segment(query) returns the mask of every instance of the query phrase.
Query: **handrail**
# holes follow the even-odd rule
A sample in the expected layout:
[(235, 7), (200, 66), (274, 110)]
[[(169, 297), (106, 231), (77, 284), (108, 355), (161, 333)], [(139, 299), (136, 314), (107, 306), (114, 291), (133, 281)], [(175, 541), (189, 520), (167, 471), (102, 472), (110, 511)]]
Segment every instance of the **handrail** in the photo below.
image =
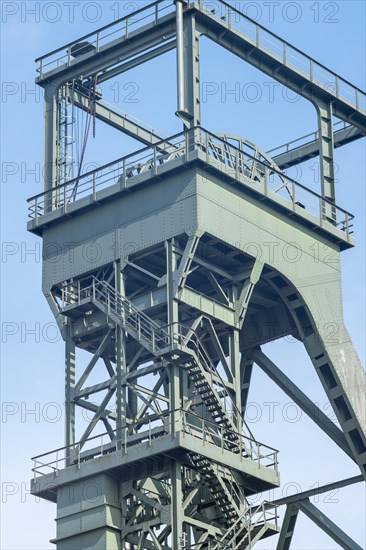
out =
[[(109, 432), (105, 432), (94, 436), (90, 437), (83, 442), (82, 440), (78, 441), (73, 444), (68, 445), (54, 449), (31, 458), (35, 465), (33, 471), (41, 467), (56, 470), (62, 469), (62, 463), (66, 461), (68, 451), (73, 451), (78, 452), (81, 460), (92, 460), (94, 457), (104, 453), (104, 449), (107, 445), (103, 443), (103, 438), (111, 436)], [(208, 441), (207, 437), (210, 433), (208, 427), (218, 427), (215, 423), (202, 417), (193, 411), (186, 411), (182, 409), (174, 409), (161, 412), (162, 419), (179, 414), (179, 422), (183, 432), (192, 435), (186, 428), (191, 427), (199, 432), (201, 426), (194, 424), (190, 424), (189, 417), (194, 417), (203, 423), (201, 431), (202, 435), (202, 440), (207, 444), (217, 445)], [(142, 423), (139, 421), (111, 431), (116, 435), (122, 431), (125, 435), (121, 434), (120, 438), (116, 437), (110, 440), (108, 445), (114, 445), (123, 444), (126, 450), (131, 445), (137, 444), (126, 435), (134, 427)], [(250, 438), (242, 434), (234, 432), (241, 438), (254, 444), (260, 448), (265, 448), (271, 451), (268, 456), (274, 455), (274, 463), (265, 464), (261, 462), (262, 466), (272, 469), (276, 471), (278, 466), (277, 450), (267, 445)], [(85, 457), (80, 455), (81, 447), (81, 443), (89, 443), (98, 439), (101, 440), (101, 444), (94, 448), (99, 449), (95, 454)], [(150, 438), (149, 434), (153, 429), (160, 428), (166, 433), (168, 433), (166, 426), (159, 426), (153, 427), (149, 426), (149, 429), (139, 433), (142, 440)], [(53, 454), (56, 455), (54, 460), (40, 461)], [(252, 456), (250, 460), (256, 460)], [(60, 456), (63, 451), (64, 457)], [(89, 452), (86, 449), (85, 453)]]
[[(76, 39), (37, 58), (35, 61), (38, 65), (39, 78), (41, 79), (46, 76), (51, 71), (55, 68), (59, 67), (59, 63), (63, 61), (70, 67), (71, 61), (71, 48), (88, 39), (94, 39), (89, 45), (95, 46), (96, 51), (100, 51), (101, 40), (109, 37), (123, 29), (125, 33), (121, 33), (120, 38), (128, 38), (130, 31), (132, 25), (152, 16), (156, 24), (159, 20), (159, 15), (162, 11), (174, 6), (173, 0), (169, 0), (169, 4), (166, 0), (158, 0), (153, 2), (114, 21), (96, 30)], [(117, 29), (103, 37), (99, 36), (108, 29)], [(60, 53), (64, 54), (60, 57), (56, 57), (55, 59), (49, 60), (52, 56), (54, 56)], [(140, 15), (144, 15), (139, 20), (135, 18)], [(47, 72), (43, 72), (46, 67), (50, 68)], [(48, 63), (43, 63), (48, 59)], [(106, 45), (110, 44), (110, 40)], [(86, 49), (85, 53), (89, 52)], [(151, 13), (148, 12), (153, 9)]]
[[(280, 150), (284, 148), (286, 153), (294, 150), (302, 146), (308, 145), (315, 142), (319, 140), (319, 130), (316, 130), (300, 137), (296, 139), (290, 141), (286, 143), (275, 147), (267, 151), (266, 150), (267, 154), (271, 154)], [(352, 128), (353, 126), (342, 121), (339, 121), (333, 124), (333, 128), (335, 129), (335, 133)], [(304, 140), (313, 137), (313, 141), (308, 141), (297, 146), (290, 148), (290, 146), (303, 141)], [(337, 128), (335, 127), (342, 125), (342, 128)]]
[(28, 203), (47, 194), (58, 191), (62, 189), (66, 186), (72, 186), (76, 183), (82, 179), (93, 176), (100, 171), (132, 158), (137, 155), (146, 151), (160, 146), (164, 144), (171, 145), (168, 142), (184, 135), (184, 132), (179, 132), (165, 139), (160, 140), (153, 145), (155, 146), (146, 146), (139, 149), (133, 152), (118, 158), (103, 165), (99, 167), (89, 171), (82, 175), (74, 178), (60, 185), (39, 193), (27, 199)]
[[(49, 455), (49, 454), (58, 452), (70, 449), (73, 449), (79, 445), (82, 441), (81, 440), (72, 444), (66, 445), (38, 455), (31, 457), (32, 461), (42, 458)], [(100, 434), (93, 436), (89, 437), (85, 442), (90, 442), (94, 440), (98, 439), (102, 437), (108, 436), (110, 432), (107, 431)], [(123, 427), (123, 429), (130, 430), (135, 427), (139, 426), (141, 424), (141, 420), (137, 421), (139, 422), (131, 423)], [(167, 416), (172, 413), (180, 411), (182, 409), (177, 409), (173, 410), (167, 411), (162, 411), (162, 416)], [(119, 429), (114, 429), (113, 434), (121, 430)], [(111, 441), (117, 441), (115, 440), (111, 440)]]
[[(101, 301), (108, 308), (108, 312), (113, 311), (128, 326), (134, 331), (138, 331), (140, 337), (148, 339), (153, 350), (158, 349), (163, 350), (175, 343), (194, 352), (199, 362), (207, 373), (212, 374), (217, 378), (216, 382), (219, 386), (218, 403), (223, 409), (226, 414), (230, 412), (235, 420), (233, 426), (237, 425), (239, 420), (249, 433), (249, 437), (254, 440), (252, 432), (235, 403), (232, 399), (220, 374), (215, 367), (196, 333), (181, 323), (176, 322), (171, 325), (161, 326), (139, 309), (127, 298), (118, 293), (113, 286), (103, 280), (99, 280), (94, 276), (87, 276), (62, 287), (62, 309), (66, 305), (79, 304), (83, 296)], [(231, 407), (228, 412), (227, 401)], [(191, 332), (190, 336), (187, 341), (187, 334)], [(83, 286), (83, 282), (90, 283)], [(230, 428), (224, 431), (230, 432)], [(131, 318), (134, 313), (135, 319)]]
[[(193, 332), (190, 337), (188, 343), (184, 337), (180, 343), (188, 347), (189, 342), (193, 341), (196, 347), (198, 359), (203, 363), (207, 371), (215, 375), (219, 379), (221, 391), (224, 391), (224, 402), (225, 412), (229, 412), (226, 409), (226, 399), (229, 399), (233, 408), (232, 413), (237, 423), (239, 418), (244, 427), (248, 430), (250, 438), (254, 440), (254, 437), (247, 423), (241, 413), (236, 404), (232, 399), (220, 374), (213, 364), (208, 354), (198, 336)], [(178, 323), (179, 325), (179, 334), (182, 328), (186, 329), (186, 334), (192, 330), (190, 328)], [(225, 429), (228, 432), (236, 433), (229, 429)]]
[(127, 19), (132, 15), (136, 15), (145, 10), (146, 10), (155, 5), (163, 2), (167, 0), (157, 0), (127, 15), (99, 28), (95, 31), (93, 31), (87, 34), (82, 36), (75, 40), (70, 42), (35, 59), (35, 62), (42, 60), (54, 54), (64, 50), (66, 48), (76, 43), (95, 35), (96, 33), (107, 29), (118, 24), (119, 23), (123, 22)]
[[(352, 105), (358, 111), (366, 112), (366, 93), (362, 90), (324, 65), (302, 51), (252, 19), (233, 6), (222, 0), (215, 0), (215, 3), (209, 2), (210, 10), (205, 8), (205, 0), (188, 0), (188, 7), (198, 6), (201, 10), (212, 15), (212, 5), (216, 4), (226, 10), (224, 16), (228, 15), (229, 22), (232, 26), (232, 14), (237, 20), (233, 23), (244, 21), (249, 26), (245, 33), (239, 26), (234, 26), (237, 30), (252, 41), (255, 46), (262, 49), (278, 59), (286, 66), (302, 73), (311, 82), (318, 83), (326, 86), (329, 93), (337, 98), (341, 98)], [(158, 0), (117, 20), (60, 47), (36, 59), (39, 66), (40, 77), (42, 78), (44, 68), (59, 61), (66, 58), (68, 66), (71, 62), (71, 47), (87, 39), (94, 38), (96, 52), (100, 47), (100, 34), (109, 29), (115, 28), (119, 25), (125, 25), (125, 38), (127, 38), (130, 25), (128, 25), (129, 20), (147, 12), (154, 7), (154, 19), (156, 24), (159, 19), (159, 12), (174, 6), (173, 0)], [(61, 57), (48, 62), (45, 66), (44, 61), (57, 54), (63, 52), (66, 48), (68, 52)], [(320, 70), (333, 80), (322, 82), (319, 75), (314, 74)], [(276, 53), (272, 46), (275, 41), (281, 51)], [(252, 30), (253, 38), (248, 34), (248, 30)], [(350, 99), (346, 96), (345, 92), (347, 88)], [(359, 103), (362, 99), (362, 109)], [(299, 63), (306, 66), (299, 67)], [(328, 86), (334, 86), (334, 90)], [(273, 42), (268, 41), (269, 37)], [(106, 36), (111, 36), (112, 32)]]
[[(216, 0), (213, 2), (208, 2), (210, 10), (204, 8), (205, 0), (189, 0), (191, 5), (196, 4), (207, 13), (212, 14), (212, 9), (216, 4), (225, 8), (225, 13), (221, 12), (219, 21), (223, 24), (222, 17), (228, 15), (229, 23), (234, 28), (252, 41), (255, 46), (264, 50), (277, 58), (286, 66), (302, 73), (310, 82), (321, 83), (320, 77), (314, 78), (315, 69), (320, 69), (335, 80), (332, 82), (326, 81), (322, 83), (326, 88), (329, 93), (337, 98), (341, 97), (348, 103), (352, 104), (357, 111), (366, 113), (366, 93), (361, 89), (342, 77), (299, 49), (258, 23), (223, 0)], [(232, 24), (231, 14), (243, 20), (252, 27), (253, 37), (249, 36), (248, 31), (244, 32), (239, 27)], [(268, 38), (265, 46), (263, 36), (268, 36), (280, 45), (280, 54), (276, 53), (268, 47)], [(299, 68), (295, 63), (290, 61), (292, 52), (298, 55), (298, 65), (301, 57), (302, 62), (306, 61), (307, 68), (307, 72)], [(348, 91), (353, 91), (354, 100), (348, 98), (340, 93), (340, 87), (342, 84), (352, 89)], [(363, 108), (360, 107), (360, 99), (363, 99)], [(335, 90), (329, 89), (329, 85), (334, 86)]]
[[(221, 548), (235, 548), (240, 547), (247, 540), (248, 543), (252, 542), (251, 538), (252, 538), (253, 531), (258, 525), (263, 523), (264, 528), (269, 520), (274, 520), (276, 528), (278, 524), (278, 518), (277, 507), (272, 507), (273, 511), (269, 512), (267, 505), (267, 501), (263, 501), (257, 507), (251, 506), (241, 515), (220, 540), (214, 541), (218, 543), (213, 550), (218, 550)], [(237, 538), (246, 527), (247, 531), (241, 535), (242, 537), (239, 542)], [(251, 520), (257, 515), (258, 515), (254, 522)]]
[[(175, 134), (167, 139), (160, 140), (152, 146), (147, 146), (125, 156), (110, 162), (90, 171), (79, 177), (76, 177), (58, 186), (40, 193), (31, 197), (27, 201), (28, 203), (36, 199), (49, 194), (54, 193), (66, 186), (72, 186), (80, 180), (89, 177), (106, 168), (108, 168), (116, 164), (133, 157), (138, 154), (148, 150), (157, 148), (164, 143), (167, 143), (176, 138), (188, 135), (196, 130), (200, 130), (208, 135), (229, 146), (231, 149), (243, 152), (242, 150), (228, 143), (216, 135), (206, 130), (202, 127), (197, 126), (181, 133)], [(314, 196), (323, 200), (331, 206), (335, 206), (332, 202), (327, 199), (322, 197), (314, 191), (310, 189), (288, 176), (285, 176), (282, 171), (266, 164), (248, 153), (245, 153), (245, 156), (266, 168), (270, 168), (271, 172), (275, 173), (284, 178), (290, 183), (293, 183)], [(337, 206), (337, 209), (352, 216), (349, 212)]]

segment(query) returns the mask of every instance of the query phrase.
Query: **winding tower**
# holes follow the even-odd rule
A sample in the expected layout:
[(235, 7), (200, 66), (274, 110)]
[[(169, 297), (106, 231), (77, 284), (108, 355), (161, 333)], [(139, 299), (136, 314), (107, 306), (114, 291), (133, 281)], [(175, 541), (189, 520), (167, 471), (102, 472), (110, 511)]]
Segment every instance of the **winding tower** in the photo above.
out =
[[(353, 246), (352, 216), (335, 203), (334, 148), (364, 136), (366, 129), (366, 94), (221, 0), (160, 0), (38, 59), (37, 83), (45, 90), (45, 179), (43, 192), (29, 200), (29, 230), (43, 238), (43, 291), (65, 341), (65, 442), (62, 448), (34, 458), (33, 494), (57, 503), (57, 549), (159, 550), (250, 549), (262, 538), (279, 533), (278, 549), (289, 549), (299, 511), (306, 514), (344, 548), (360, 548), (309, 501), (311, 495), (366, 478), (365, 384), (363, 371), (342, 319), (340, 252)], [(204, 35), (314, 104), (318, 122), (317, 137), (271, 156), (239, 135), (216, 135), (200, 125), (200, 37)], [(247, 498), (280, 485), (277, 451), (256, 440), (243, 419), (254, 363), (260, 367), (360, 467), (360, 476), (274, 502), (251, 506)], [(104, 103), (101, 88), (106, 81), (175, 48), (177, 63), (177, 113), (183, 124), (183, 132), (165, 139)], [(139, 150), (86, 173), (74, 168), (74, 109), (127, 134), (142, 143)], [(339, 422), (339, 428), (262, 352), (261, 345), (290, 334), (303, 343)], [(321, 193), (315, 193), (284, 174), (283, 170), (318, 155), (321, 163)], [(297, 263), (283, 261), (283, 250), (297, 244)], [(277, 507), (287, 505), (282, 527), (278, 523)], [(320, 260), (314, 263), (313, 248), (318, 245)], [(81, 350), (88, 353), (88, 363), (79, 361)], [(89, 412), (87, 426), (79, 413), (84, 409)], [(345, 123), (334, 130), (333, 116)]]

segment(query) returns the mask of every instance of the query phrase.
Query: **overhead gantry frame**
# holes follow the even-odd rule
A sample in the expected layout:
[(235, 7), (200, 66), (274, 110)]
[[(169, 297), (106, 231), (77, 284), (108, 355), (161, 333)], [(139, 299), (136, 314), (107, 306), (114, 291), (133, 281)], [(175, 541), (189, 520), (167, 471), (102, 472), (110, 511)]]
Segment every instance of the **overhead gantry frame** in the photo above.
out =
[[(133, 16), (127, 16), (97, 31), (79, 39), (79, 43), (85, 40), (91, 47), (83, 56), (80, 47), (77, 56), (73, 59), (72, 49), (78, 42), (71, 43), (38, 59), (39, 67), (38, 84), (45, 88), (46, 106), (46, 166), (56, 167), (57, 108), (59, 88), (62, 84), (90, 75), (96, 76), (99, 84), (121, 74), (173, 49), (177, 49), (178, 114), (183, 120), (185, 125), (192, 127), (200, 125), (200, 91), (199, 46), (200, 36), (204, 35), (307, 100), (315, 106), (318, 116), (318, 126), (317, 151), (320, 157), (322, 189), (324, 197), (335, 201), (333, 158), (334, 147), (332, 117), (337, 117), (354, 128), (353, 137), (357, 139), (365, 135), (366, 117), (366, 100), (365, 93), (246, 16), (232, 6), (220, 0), (210, 4), (210, 10), (206, 9), (204, 1), (192, 2), (176, 0), (177, 10), (172, 9), (175, 3), (168, 0), (161, 0), (133, 13), (143, 21), (146, 13), (153, 13), (152, 21), (147, 24), (129, 23)], [(151, 144), (154, 137), (143, 133), (140, 128), (131, 126), (126, 118), (116, 114), (107, 107), (100, 106), (96, 101), (96, 116), (145, 144)], [(114, 40), (103, 41), (103, 32), (115, 33), (120, 37), (122, 28), (125, 35)], [(268, 38), (272, 38), (276, 44), (277, 54), (263, 46)], [(57, 178), (50, 173), (47, 179), (47, 188), (52, 187)], [(76, 104), (85, 109), (85, 99), (75, 96)], [(299, 151), (297, 155), (297, 164), (307, 159)], [(338, 147), (348, 142), (343, 136), (337, 142)], [(299, 70), (298, 64), (303, 64), (307, 69)], [(247, 23), (248, 34), (242, 31)]]
[[(36, 456), (35, 473), (52, 464), (58, 479), (50, 489), (51, 474), (35, 478), (32, 492), (57, 501), (58, 488), (96, 479), (102, 489), (104, 505), (112, 518), (97, 527), (111, 548), (158, 549), (251, 548), (260, 538), (278, 532), (276, 506), (288, 504), (278, 547), (289, 548), (299, 509), (342, 545), (356, 544), (310, 504), (308, 492), (292, 501), (263, 504), (253, 510), (246, 497), (278, 485), (277, 452), (258, 443), (243, 422), (254, 363), (258, 365), (366, 474), (366, 455), (363, 372), (345, 329), (339, 302), (340, 275), (324, 263), (315, 267), (305, 254), (315, 240), (339, 261), (339, 250), (350, 245), (349, 234), (334, 238), (337, 213), (334, 174), (334, 149), (366, 134), (366, 94), (224, 2), (218, 1), (208, 10), (203, 1), (161, 0), (39, 59), (38, 84), (45, 88), (45, 161), (44, 206), (40, 214), (35, 200), (36, 224), (29, 227), (48, 241), (68, 242), (70, 235), (95, 223), (94, 208), (100, 208), (98, 234), (86, 236), (84, 242), (101, 242), (103, 259), (95, 263), (79, 259), (73, 267), (65, 265), (65, 253), (56, 265), (51, 257), (44, 260), (44, 291), (66, 341), (66, 434), (63, 466)], [(311, 102), (316, 108), (319, 132), (306, 144), (288, 151), (255, 175), (258, 150), (242, 164), (242, 151), (209, 136), (203, 144), (198, 129), (201, 123), (199, 42), (204, 35)], [(78, 178), (71, 179), (73, 208), (60, 198), (70, 182), (60, 180), (60, 163), (68, 164), (67, 142), (61, 146), (60, 105), (67, 91), (67, 101), (147, 146), (152, 146), (153, 162), (118, 174), (119, 188), (112, 197), (97, 192), (94, 184), (91, 200), (78, 206)], [(90, 82), (100, 84), (175, 48), (177, 52), (177, 112), (185, 131), (182, 145), (172, 138), (165, 140), (141, 124), (105, 105)], [(262, 178), (266, 187), (268, 172), (303, 162), (316, 154), (320, 155), (322, 211), (316, 227), (305, 223), (304, 205), (292, 197), (292, 223), (277, 204), (236, 186), (242, 174), (253, 184)], [(308, 397), (261, 351), (262, 344), (290, 334), (304, 343), (342, 428), (330, 422)], [(316, 290), (310, 293), (308, 282), (277, 257), (249, 252), (238, 238), (244, 226), (263, 252), (268, 227), (275, 226), (279, 245), (290, 227), (303, 253), (298, 270), (316, 281)], [(73, 513), (58, 513), (57, 545), (62, 550), (72, 538), (84, 545), (92, 530), (72, 534)], [(152, 181), (157, 195), (168, 197), (163, 205), (151, 193), (141, 207), (142, 185)], [(80, 373), (76, 356), (78, 347), (93, 355)], [(177, 205), (173, 190), (193, 199), (187, 211)], [(336, 340), (327, 341), (329, 319), (337, 320), (339, 332)], [(79, 436), (76, 431), (82, 409), (93, 413)], [(102, 362), (106, 378), (86, 385)], [(337, 133), (333, 128), (333, 115), (348, 125)], [(275, 52), (264, 45), (268, 36), (278, 44)], [(239, 201), (246, 201), (246, 217), (236, 210)], [(106, 434), (91, 438), (101, 423)], [(193, 192), (183, 174), (187, 173), (196, 186)], [(131, 220), (111, 227), (108, 220)], [(249, 339), (248, 330), (253, 326), (260, 330)], [(125, 252), (122, 245), (133, 241), (133, 249)], [(249, 158), (253, 170), (248, 176)], [(88, 399), (101, 395), (96, 403)], [(179, 169), (180, 184), (174, 176)], [(96, 181), (97, 170), (89, 176)], [(112, 497), (118, 491), (118, 503)], [(136, 230), (137, 211), (140, 225)]]

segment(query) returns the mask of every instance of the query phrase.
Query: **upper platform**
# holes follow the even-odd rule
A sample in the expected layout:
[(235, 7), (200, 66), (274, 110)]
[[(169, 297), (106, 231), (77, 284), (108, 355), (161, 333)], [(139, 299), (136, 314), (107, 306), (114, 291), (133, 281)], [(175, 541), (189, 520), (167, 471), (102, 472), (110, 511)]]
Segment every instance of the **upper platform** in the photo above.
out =
[(115, 199), (123, 193), (129, 193), (143, 185), (149, 185), (189, 166), (196, 165), (198, 170), (208, 178), (211, 172), (219, 175), (220, 181), (235, 185), (241, 192), (242, 196), (249, 195), (287, 216), (305, 226), (316, 232), (320, 232), (330, 241), (338, 244), (341, 250), (353, 246), (352, 215), (294, 180), (286, 176), (266, 160), (256, 158), (249, 153), (244, 143), (237, 147), (227, 140), (219, 137), (201, 128), (193, 128), (114, 161), (62, 185), (39, 194), (29, 199), (29, 215), (28, 230), (40, 235), (51, 225), (62, 223), (88, 209), (99, 208), (101, 204)]

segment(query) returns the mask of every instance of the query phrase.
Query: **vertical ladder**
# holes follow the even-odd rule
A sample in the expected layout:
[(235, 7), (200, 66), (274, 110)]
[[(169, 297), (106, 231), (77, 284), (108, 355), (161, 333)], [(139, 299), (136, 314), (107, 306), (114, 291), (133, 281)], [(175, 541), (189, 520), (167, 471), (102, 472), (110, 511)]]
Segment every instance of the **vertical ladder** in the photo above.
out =
[(58, 117), (58, 144), (57, 159), (58, 179), (57, 184), (61, 185), (74, 178), (74, 142), (75, 144), (74, 127), (75, 120), (74, 111), (74, 106), (70, 98), (68, 91), (68, 85), (66, 84), (60, 88), (60, 95)]

